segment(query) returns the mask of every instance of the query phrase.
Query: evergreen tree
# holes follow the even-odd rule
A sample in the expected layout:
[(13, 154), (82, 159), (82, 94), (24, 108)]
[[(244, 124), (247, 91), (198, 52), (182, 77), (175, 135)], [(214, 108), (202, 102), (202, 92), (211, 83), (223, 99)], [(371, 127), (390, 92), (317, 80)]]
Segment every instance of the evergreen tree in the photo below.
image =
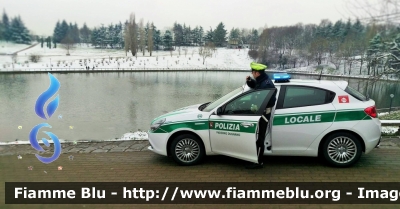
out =
[(115, 36), (113, 40), (113, 42), (117, 45), (118, 45), (119, 48), (123, 48), (124, 46), (123, 28), (123, 27), (121, 22), (115, 26), (115, 33), (114, 31)]
[(224, 43), (225, 45), (227, 32), (224, 28), (225, 27), (223, 23), (221, 21), (221, 24), (220, 22), (214, 32), (213, 37), (213, 42), (219, 47), (223, 46)]
[(251, 43), (254, 45), (258, 43), (259, 35), (258, 36), (258, 31), (256, 29), (252, 29), (251, 36)]
[(191, 32), (192, 41), (194, 45), (197, 45), (199, 42), (197, 36), (199, 30), (197, 25)]
[(163, 41), (165, 49), (168, 50), (172, 50), (172, 35), (170, 31), (168, 30), (167, 30), (164, 35), (163, 37)]
[(51, 48), (51, 37), (49, 37), (51, 36), (47, 37), (47, 46), (50, 50)]
[(82, 28), (81, 28), (79, 32), (81, 37), (81, 42), (86, 43), (90, 43), (90, 38), (91, 32), (89, 28), (87, 26), (85, 22)]
[(8, 16), (5, 11), (4, 9), (2, 18), (3, 30), (3, 36), (6, 41), (10, 41), (11, 37), (10, 26), (10, 22)]
[(342, 37), (345, 38), (351, 31), (352, 25), (350, 20), (350, 18), (342, 29)]
[(200, 46), (201, 44), (202, 46), (203, 42), (204, 31), (201, 25), (199, 28), (199, 29), (197, 37), (197, 41)]
[(59, 33), (59, 38), (58, 36), (59, 40), (58, 38), (57, 43), (60, 43), (69, 33), (69, 26), (65, 20), (63, 20), (60, 26)]
[(80, 43), (80, 37), (78, 25), (76, 23), (70, 28), (71, 32), (71, 37), (75, 44), (76, 43)]
[(15, 18), (14, 17), (11, 21), (10, 30), (10, 40), (16, 43), (29, 44), (31, 43), (31, 38), (29, 34), (29, 32), (24, 25), (20, 17), (19, 16)]
[(342, 27), (343, 23), (340, 19), (339, 21), (337, 21), (334, 25), (331, 33), (333, 37), (342, 38)]
[(359, 19), (357, 19), (355, 23), (354, 23), (352, 27), (352, 32), (353, 30), (356, 34), (360, 34), (359, 35), (363, 33), (364, 29), (364, 27), (361, 23)]
[(214, 42), (214, 33), (211, 27), (210, 30), (206, 32), (206, 35), (204, 36), (204, 40), (206, 44), (212, 42)]
[(162, 45), (162, 41), (161, 34), (160, 30), (157, 30), (156, 26), (152, 23), (152, 27), (151, 25), (153, 32), (153, 38), (154, 46), (155, 50), (158, 50), (160, 45)]
[(175, 46), (182, 46), (183, 42), (183, 29), (181, 25), (175, 22), (173, 28), (174, 38)]
[(240, 32), (238, 28), (234, 29), (236, 28), (232, 28), (229, 34), (229, 40), (232, 41), (239, 41)]
[(370, 41), (370, 44), (368, 48), (368, 55), (376, 55), (382, 52), (384, 47), (383, 44), (382, 39), (380, 33), (376, 34), (374, 38)]
[(61, 29), (61, 25), (59, 21), (58, 20), (54, 29), (53, 34), (54, 42), (60, 43), (60, 42), (62, 39)]
[(96, 28), (94, 28), (91, 34), (91, 39), (90, 37), (92, 45), (96, 47), (99, 45), (101, 45), (101, 43), (99, 35), (99, 30)]

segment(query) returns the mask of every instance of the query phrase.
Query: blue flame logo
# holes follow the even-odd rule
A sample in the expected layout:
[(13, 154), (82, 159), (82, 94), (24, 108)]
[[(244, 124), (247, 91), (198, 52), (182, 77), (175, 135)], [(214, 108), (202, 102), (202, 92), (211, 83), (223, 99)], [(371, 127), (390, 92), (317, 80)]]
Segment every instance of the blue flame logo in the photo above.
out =
[[(59, 104), (59, 95), (57, 95), (55, 99), (48, 104), (47, 108), (47, 112), (48, 118), (46, 118), (44, 111), (43, 111), (45, 103), (59, 90), (60, 86), (59, 82), (52, 74), (48, 73), (50, 80), (50, 85), (48, 89), (39, 96), (36, 102), (35, 107), (35, 111), (37, 115), (43, 119), (47, 119), (51, 117), (56, 110)], [(48, 135), (53, 141), (54, 145), (54, 152), (52, 156), (47, 158), (48, 157), (43, 157), (37, 154), (34, 155), (42, 162), (47, 164), (57, 160), (61, 153), (61, 145), (59, 140), (57, 136), (53, 133), (44, 131), (44, 133)], [(47, 127), (52, 128), (48, 123), (42, 123), (35, 126), (31, 131), (29, 135), (29, 139), (32, 147), (38, 151), (45, 151), (39, 144), (36, 138), (39, 131), (41, 127)], [(50, 145), (46, 138), (42, 138), (43, 143), (49, 148)]]

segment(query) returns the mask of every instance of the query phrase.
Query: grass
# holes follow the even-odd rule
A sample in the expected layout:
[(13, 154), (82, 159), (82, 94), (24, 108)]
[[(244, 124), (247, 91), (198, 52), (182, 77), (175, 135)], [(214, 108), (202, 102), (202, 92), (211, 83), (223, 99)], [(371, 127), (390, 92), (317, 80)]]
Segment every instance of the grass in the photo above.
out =
[(400, 120), (400, 111), (392, 111), (391, 114), (387, 114), (379, 117), (380, 120)]

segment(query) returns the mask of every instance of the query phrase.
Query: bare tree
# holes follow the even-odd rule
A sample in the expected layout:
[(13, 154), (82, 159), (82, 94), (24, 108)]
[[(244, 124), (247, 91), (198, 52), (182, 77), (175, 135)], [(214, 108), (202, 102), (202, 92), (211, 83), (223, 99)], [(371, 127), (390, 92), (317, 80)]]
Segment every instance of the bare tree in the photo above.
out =
[(154, 48), (153, 37), (153, 24), (152, 22), (150, 26), (149, 23), (147, 23), (148, 27), (148, 39), (147, 37), (148, 43), (147, 42), (148, 48), (148, 50), (150, 54), (150, 56), (152, 56), (153, 46)]
[(186, 58), (187, 55), (188, 49), (188, 48), (187, 47), (183, 48), (183, 50)]
[(266, 63), (267, 62), (268, 50), (268, 37), (267, 32), (268, 34), (268, 29), (264, 29), (260, 36), (259, 40), (258, 51), (258, 61), (262, 63)]
[(199, 54), (202, 58), (203, 60), (203, 66), (205, 63), (205, 61), (207, 57), (211, 57), (212, 55), (212, 51), (213, 45), (212, 47), (211, 43), (207, 43), (205, 46), (201, 46), (199, 49)]
[(125, 28), (125, 36), (124, 34), (125, 42), (125, 50), (126, 52), (130, 50), (132, 55), (133, 56), (137, 56), (138, 41), (137, 40), (137, 25), (135, 20), (135, 16), (132, 12), (129, 19), (129, 21)]
[[(384, 0), (372, 3), (367, 0), (353, 0), (348, 3), (350, 4), (349, 9), (351, 14), (364, 22), (372, 23), (374, 28), (377, 23), (384, 23), (384, 31), (386, 32), (397, 23), (397, 26), (400, 21), (400, 1), (396, 0)], [(400, 36), (399, 34), (388, 37), (390, 39), (383, 40), (381, 49), (377, 52), (375, 52), (371, 55), (366, 57), (368, 72), (371, 78), (375, 81), (384, 76), (400, 76)], [(370, 74), (371, 67), (373, 71), (373, 75)], [(382, 68), (381, 69), (380, 73), (378, 67)]]
[(124, 49), (127, 57), (127, 54), (130, 49), (131, 45), (130, 31), (129, 29), (130, 27), (130, 23), (128, 23), (125, 25), (124, 32)]
[(351, 0), (347, 2), (347, 8), (351, 15), (364, 22), (369, 23), (381, 23), (379, 22), (391, 23), (398, 22), (400, 18), (399, 16), (400, 8), (400, 1), (396, 0), (384, 0), (375, 2), (368, 0)]
[(70, 55), (70, 51), (72, 51), (75, 47), (75, 43), (73, 39), (68, 35), (62, 40), (61, 41), (61, 47), (67, 51), (67, 54), (65, 55), (69, 56)]
[(335, 66), (335, 70), (339, 70), (339, 68), (343, 58), (342, 59), (341, 51), (337, 51), (337, 52), (332, 54), (330, 57), (330, 62)]
[(139, 26), (139, 48), (142, 52), (144, 57), (145, 53), (145, 47), (146, 47), (145, 43), (146, 39), (145, 34), (144, 23), (143, 19), (140, 19)]
[(310, 51), (319, 66), (322, 62), (323, 56), (325, 52), (327, 44), (327, 43), (326, 39), (321, 38), (317, 38), (311, 43), (310, 47)]

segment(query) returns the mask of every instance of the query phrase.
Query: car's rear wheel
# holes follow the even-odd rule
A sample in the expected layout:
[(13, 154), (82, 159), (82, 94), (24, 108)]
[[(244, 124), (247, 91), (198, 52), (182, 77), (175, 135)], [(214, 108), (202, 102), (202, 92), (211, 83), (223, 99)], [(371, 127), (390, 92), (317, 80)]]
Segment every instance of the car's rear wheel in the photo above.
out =
[(360, 158), (362, 153), (362, 147), (360, 142), (357, 137), (350, 133), (342, 132), (331, 134), (323, 144), (323, 155), (326, 161), (330, 164), (337, 167), (347, 167), (352, 165), (357, 162)]
[(200, 163), (202, 159), (203, 159), (205, 155), (205, 151), (204, 147), (199, 138), (192, 134), (183, 134), (176, 137), (171, 144), (170, 149), (169, 147), (172, 158), (179, 164), (182, 165), (194, 165)]

